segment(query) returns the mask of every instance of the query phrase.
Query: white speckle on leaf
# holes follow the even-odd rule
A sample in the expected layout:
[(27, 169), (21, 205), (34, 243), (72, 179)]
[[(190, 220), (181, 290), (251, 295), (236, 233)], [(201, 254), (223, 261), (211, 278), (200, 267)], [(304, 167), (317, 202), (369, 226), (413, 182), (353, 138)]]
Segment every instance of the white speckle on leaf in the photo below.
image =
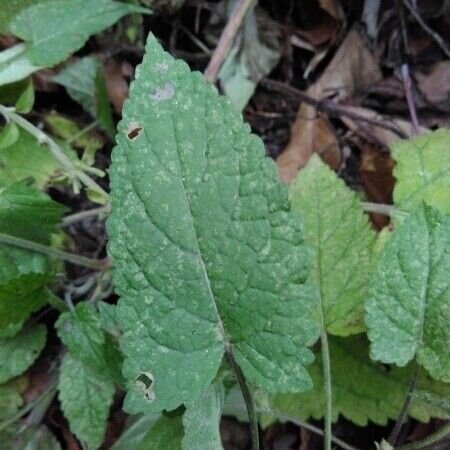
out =
[(168, 70), (168, 64), (165, 62), (159, 62), (156, 64), (156, 68), (159, 73), (164, 72)]
[(175, 94), (175, 90), (173, 84), (169, 82), (167, 82), (163, 87), (159, 87), (155, 90), (154, 94), (150, 95), (150, 98), (155, 101), (158, 102), (171, 99)]

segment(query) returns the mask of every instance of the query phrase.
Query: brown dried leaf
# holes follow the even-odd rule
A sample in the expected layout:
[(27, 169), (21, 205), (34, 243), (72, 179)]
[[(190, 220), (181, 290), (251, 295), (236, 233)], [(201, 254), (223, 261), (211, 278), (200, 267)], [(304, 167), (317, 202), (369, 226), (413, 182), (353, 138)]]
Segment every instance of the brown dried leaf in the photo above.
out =
[(104, 72), (108, 97), (109, 100), (113, 106), (116, 113), (121, 114), (124, 101), (128, 96), (129, 84), (127, 80), (133, 75), (133, 68), (129, 63), (125, 62), (120, 63), (114, 60), (109, 60), (104, 65)]
[(418, 87), (427, 100), (430, 103), (446, 111), (450, 111), (450, 60), (448, 60), (439, 62), (433, 66), (428, 74), (417, 73), (416, 76), (419, 82)]
[(333, 17), (341, 21), (345, 21), (346, 19), (344, 12), (340, 3), (339, 0), (319, 0), (319, 3), (322, 9), (323, 9), (329, 14)]
[[(336, 99), (342, 100), (352, 96), (357, 92), (366, 90), (381, 79), (382, 75), (377, 63), (357, 32), (351, 30), (328, 66), (318, 81), (307, 90), (308, 95), (318, 100), (325, 98), (333, 94)], [(296, 176), (297, 170), (305, 165), (312, 153), (319, 153), (332, 168), (336, 169), (340, 166), (341, 156), (337, 139), (327, 122), (325, 117), (317, 118), (315, 108), (301, 103), (296, 121), (292, 127), (290, 141), (283, 153), (277, 159), (280, 179), (288, 184)]]

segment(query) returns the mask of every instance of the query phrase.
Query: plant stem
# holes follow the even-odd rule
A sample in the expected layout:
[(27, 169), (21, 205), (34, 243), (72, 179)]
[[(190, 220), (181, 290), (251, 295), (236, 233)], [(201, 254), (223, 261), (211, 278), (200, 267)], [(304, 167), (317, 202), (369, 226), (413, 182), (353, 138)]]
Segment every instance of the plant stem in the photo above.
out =
[(419, 441), (397, 447), (395, 450), (424, 450), (430, 448), (431, 445), (438, 442), (440, 440), (450, 434), (450, 423), (449, 423), (438, 430), (434, 433), (427, 437)]
[(254, 403), (251, 392), (249, 388), (244, 375), (234, 356), (234, 355), (232, 350), (230, 346), (226, 351), (226, 355), (232, 369), (236, 376), (240, 386), (241, 391), (243, 395), (249, 417), (249, 421), (251, 429), (252, 441), (252, 450), (260, 450), (259, 438), (258, 423)]
[(2, 233), (0, 233), (0, 243), (14, 246), (40, 253), (63, 260), (68, 262), (95, 270), (107, 270), (111, 266), (108, 258), (100, 260), (93, 259), (55, 249), (42, 244)]
[(361, 202), (364, 211), (369, 213), (373, 213), (382, 214), (388, 216), (392, 218), (397, 217), (403, 217), (407, 215), (407, 213), (396, 208), (392, 205), (378, 203), (366, 202)]
[(27, 120), (7, 107), (0, 105), (0, 112), (6, 119), (15, 123), (37, 139), (39, 143), (47, 145), (48, 148), (53, 156), (69, 175), (79, 179), (86, 187), (97, 193), (103, 198), (108, 199), (108, 194), (91, 178), (81, 170), (75, 166), (71, 160), (54, 140), (49, 136), (40, 130)]
[(329, 349), (327, 333), (325, 325), (323, 308), (321, 303), (320, 308), (321, 330), (321, 348), (323, 369), (324, 383), (325, 408), (324, 415), (324, 450), (331, 450), (332, 432), (331, 428), (332, 408), (332, 394), (331, 373), (331, 369)]
[(79, 131), (66, 140), (67, 144), (71, 144), (87, 133), (93, 129), (99, 124), (99, 120), (96, 120)]
[(109, 206), (104, 206), (102, 207), (96, 208), (88, 210), (75, 213), (67, 216), (63, 218), (61, 226), (66, 227), (73, 224), (81, 221), (87, 218), (98, 216), (103, 214), (107, 214), (109, 211)]
[(211, 59), (204, 73), (206, 80), (213, 83), (216, 81), (220, 69), (232, 45), (238, 31), (251, 7), (253, 7), (257, 0), (238, 0), (222, 33), (220, 39)]
[(388, 439), (388, 443), (395, 447), (397, 439), (406, 416), (408, 407), (412, 398), (412, 395), (416, 385), (418, 373), (418, 368), (417, 364), (415, 364), (413, 373), (411, 377), (406, 397), (401, 410), (394, 426), (392, 430)]

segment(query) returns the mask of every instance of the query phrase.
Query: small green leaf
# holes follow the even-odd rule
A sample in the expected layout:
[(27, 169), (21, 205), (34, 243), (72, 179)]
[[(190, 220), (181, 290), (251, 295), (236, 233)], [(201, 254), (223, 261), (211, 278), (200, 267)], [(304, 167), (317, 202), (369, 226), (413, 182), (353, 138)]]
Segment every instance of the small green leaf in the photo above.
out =
[(16, 384), (14, 381), (0, 386), (0, 420), (3, 420), (9, 418), (15, 414), (23, 404), (23, 400), (20, 392), (17, 388)]
[[(218, 96), (217, 91), (199, 73), (191, 73), (186, 63), (175, 60), (163, 50), (154, 36), (150, 35), (143, 63), (138, 69), (124, 111), (110, 168), (112, 212), (108, 220), (109, 252), (113, 260), (115, 289), (120, 296), (117, 313), (123, 332), (120, 343), (125, 356), (124, 369), (128, 390), (124, 406), (129, 412), (171, 410), (195, 400), (210, 384), (219, 369), (225, 350), (232, 351), (248, 380), (267, 392), (308, 390), (312, 385), (305, 367), (314, 359), (309, 347), (318, 339), (318, 329), (315, 319), (315, 290), (305, 282), (309, 271), (310, 249), (304, 245), (303, 231), (300, 219), (290, 211), (286, 188), (278, 182), (274, 162), (265, 158), (263, 144), (242, 121), (228, 99)], [(144, 375), (153, 382), (150, 388), (138, 380)]]
[(25, 41), (27, 57), (37, 66), (52, 66), (64, 60), (84, 45), (90, 35), (98, 33), (110, 26), (122, 17), (130, 13), (142, 11), (142, 9), (133, 5), (109, 0), (48, 0), (31, 6), (19, 12), (11, 21), (9, 25), (10, 32)]
[(20, 130), (18, 140), (12, 145), (0, 151), (0, 188), (4, 188), (14, 183), (25, 179), (32, 180), (30, 184), (38, 189), (43, 189), (50, 183), (52, 179), (57, 177), (61, 171), (59, 164), (52, 156), (48, 149), (40, 145), (35, 138), (25, 131)]
[(0, 432), (0, 441), (5, 449), (24, 450), (61, 450), (61, 447), (58, 441), (55, 437), (45, 425), (23, 427), (22, 424), (16, 424)]
[(311, 280), (320, 288), (320, 299), (324, 313), (326, 331), (332, 334), (343, 336), (360, 332), (365, 330), (363, 319), (363, 301), (368, 283), (371, 264), (371, 252), (375, 239), (375, 235), (371, 228), (367, 217), (364, 213), (357, 195), (348, 188), (341, 179), (321, 161), (317, 155), (313, 155), (304, 169), (301, 170), (291, 189), (292, 208), (301, 213), (304, 220), (307, 242), (315, 249), (315, 254)]
[(29, 328), (25, 328), (19, 333), (13, 337), (0, 339), (0, 383), (3, 383), (21, 374), (31, 366), (45, 346), (47, 331), (45, 325), (39, 325)]
[(136, 450), (159, 450), (163, 449), (178, 450), (182, 450), (182, 441), (184, 433), (182, 419), (181, 415), (167, 416), (163, 414), (150, 429)]
[(32, 109), (34, 104), (35, 99), (35, 95), (34, 86), (31, 78), (27, 87), (16, 102), (15, 107), (16, 112), (23, 114), (29, 113)]
[(53, 78), (54, 81), (65, 87), (69, 95), (76, 101), (82, 105), (85, 110), (91, 114), (91, 116), (98, 120), (102, 128), (107, 132), (110, 137), (114, 136), (115, 127), (113, 121), (106, 90), (105, 82), (101, 64), (95, 59), (91, 57), (84, 57), (74, 63), (69, 65)]
[(3, 128), (0, 132), (0, 150), (7, 148), (15, 144), (19, 137), (19, 130), (17, 126), (14, 122), (9, 122)]
[(96, 372), (91, 370), (80, 361), (73, 358), (70, 354), (66, 354), (63, 359), (60, 370), (60, 376), (58, 385), (59, 391), (59, 398), (64, 415), (68, 419), (71, 431), (83, 442), (90, 448), (97, 449), (103, 441), (110, 407), (112, 403), (115, 390), (112, 382), (105, 380), (103, 376), (99, 376)]
[(111, 448), (110, 450), (136, 450), (138, 446), (153, 425), (159, 417), (159, 413), (154, 415), (143, 415), (129, 416), (125, 425), (125, 429), (118, 439)]
[(202, 450), (207, 448), (209, 450), (223, 450), (221, 439), (219, 426), (221, 417), (224, 399), (224, 392), (223, 385), (215, 383), (204, 392), (203, 392), (198, 399), (191, 403), (186, 405), (186, 410), (183, 416), (184, 436), (182, 442), (183, 449), (188, 450)]
[(118, 323), (117, 314), (117, 309), (116, 305), (109, 304), (102, 301), (98, 301), (97, 306), (100, 316), (101, 325), (104, 330), (113, 336), (117, 337), (121, 335), (120, 328)]
[(393, 157), (397, 163), (393, 173), (397, 180), (393, 195), (395, 204), (399, 209), (411, 212), (423, 201), (445, 214), (450, 214), (450, 203), (449, 199), (450, 185), (450, 130), (442, 129), (426, 134), (407, 140), (400, 140), (391, 145)]
[(0, 52), (0, 86), (5, 85), (19, 81), (27, 77), (33, 73), (43, 68), (33, 63), (30, 59), (27, 53), (27, 47), (23, 44), (18, 44)]
[(379, 262), (372, 279), (365, 306), (366, 310), (366, 322), (369, 329), (368, 333), (371, 343), (371, 357), (376, 360), (403, 366), (416, 357), (418, 362), (428, 370), (432, 376), (443, 381), (450, 382), (450, 302), (450, 219), (427, 205), (422, 205), (416, 212), (410, 215), (387, 243), (380, 255)]
[(62, 341), (68, 348), (71, 355), (80, 360), (83, 364), (89, 367), (100, 375), (115, 380), (121, 381), (120, 367), (121, 365), (121, 357), (118, 350), (108, 336), (106, 336), (101, 326), (100, 317), (92, 305), (85, 302), (80, 302), (76, 306), (74, 311), (61, 314), (55, 325), (59, 336)]

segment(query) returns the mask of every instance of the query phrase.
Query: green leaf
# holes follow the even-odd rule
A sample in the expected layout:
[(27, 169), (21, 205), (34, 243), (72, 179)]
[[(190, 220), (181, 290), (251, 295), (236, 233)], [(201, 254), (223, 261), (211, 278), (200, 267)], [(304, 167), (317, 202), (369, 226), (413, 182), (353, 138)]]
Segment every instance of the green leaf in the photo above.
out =
[(371, 357), (376, 360), (403, 366), (416, 357), (418, 362), (429, 371), (432, 376), (443, 381), (450, 382), (450, 298), (450, 218), (441, 214), (427, 205), (421, 205), (416, 212), (410, 215), (387, 243), (380, 255), (379, 261), (371, 282), (366, 303), (366, 323), (369, 329), (368, 334), (371, 341)]
[(163, 449), (178, 450), (182, 450), (182, 441), (184, 433), (182, 419), (181, 415), (170, 416), (162, 415), (150, 429), (136, 450), (159, 450)]
[[(215, 88), (206, 82), (200, 74), (192, 73), (184, 62), (175, 60), (161, 48), (155, 37), (150, 34), (143, 63), (137, 71), (119, 128), (110, 171), (112, 211), (108, 221), (109, 253), (113, 259), (115, 288), (120, 297), (117, 313), (122, 331), (121, 347), (125, 355), (124, 374), (129, 383), (124, 407), (131, 412), (170, 410), (195, 400), (209, 385), (217, 372), (227, 347), (232, 351), (248, 380), (268, 392), (302, 391), (312, 386), (305, 366), (312, 362), (313, 356), (308, 347), (316, 341), (319, 332), (315, 320), (315, 290), (305, 283), (311, 253), (303, 243), (302, 225), (298, 217), (290, 211), (286, 189), (278, 182), (274, 163), (265, 158), (262, 140), (249, 133), (249, 128), (225, 97), (219, 97)], [(150, 387), (139, 380), (142, 375), (153, 382)]]
[(85, 110), (98, 120), (103, 129), (107, 132), (109, 136), (113, 137), (115, 129), (106, 91), (104, 76), (101, 64), (95, 59), (91, 57), (84, 57), (74, 63), (69, 65), (58, 74), (54, 76), (52, 80), (65, 87), (69, 95), (76, 101), (82, 105)]
[(23, 92), (17, 101), (15, 105), (15, 109), (17, 113), (25, 114), (29, 113), (32, 109), (35, 99), (35, 94), (33, 82), (31, 78), (26, 88)]
[(100, 316), (101, 326), (105, 331), (113, 336), (118, 337), (121, 333), (120, 328), (118, 322), (117, 313), (117, 309), (116, 305), (109, 304), (102, 301), (98, 301), (97, 306)]
[(19, 81), (27, 77), (33, 73), (43, 68), (35, 64), (31, 61), (27, 52), (27, 47), (23, 44), (18, 44), (0, 52), (0, 86), (5, 85)]
[[(0, 386), (0, 421), (11, 417), (18, 412), (18, 411), (23, 404), (23, 401), (20, 390), (20, 382), (19, 384), (15, 382), (16, 380), (8, 383)], [(16, 379), (20, 381), (20, 378)]]
[(19, 129), (17, 125), (13, 122), (9, 122), (0, 132), (0, 151), (15, 144), (19, 137)]
[[(241, 31), (239, 32), (229, 53), (223, 64), (219, 73), (219, 79), (224, 92), (230, 99), (237, 110), (243, 110), (252, 96), (260, 80), (271, 72), (278, 63), (280, 59), (279, 45), (276, 38), (278, 28), (262, 10), (252, 8), (248, 13)], [(228, 17), (231, 13), (237, 2), (236, 0), (228, 2)]]
[[(332, 397), (332, 420), (337, 421), (339, 413), (359, 426), (366, 426), (369, 420), (380, 425), (385, 425), (389, 419), (396, 419), (402, 407), (413, 371), (412, 367), (400, 368), (396, 367), (389, 369), (383, 365), (370, 360), (366, 340), (358, 336), (346, 338), (330, 338), (331, 374), (333, 382)], [(323, 377), (322, 358), (318, 355), (310, 370), (314, 386), (313, 390), (299, 394), (282, 394), (272, 398), (271, 405), (272, 409), (297, 419), (304, 420), (311, 418), (318, 420), (322, 419), (324, 412)], [(425, 373), (420, 372), (417, 382), (417, 390), (442, 401), (450, 397), (450, 386), (433, 380), (429, 379)], [(409, 405), (408, 412), (409, 416), (426, 423), (433, 417), (445, 418), (446, 414), (437, 407), (428, 405), (415, 397)]]
[(221, 439), (219, 426), (221, 417), (224, 399), (224, 392), (223, 385), (216, 383), (202, 393), (198, 399), (191, 403), (186, 405), (186, 410), (183, 416), (184, 435), (182, 443), (183, 449), (190, 450), (202, 450), (206, 448), (209, 450), (223, 450)]
[(0, 34), (8, 34), (8, 25), (12, 18), (16, 15), (22, 10), (39, 2), (45, 1), (47, 0), (9, 0), (2, 3), (2, 11), (0, 15)]
[(66, 207), (50, 199), (48, 195), (30, 187), (25, 182), (17, 182), (0, 192), (0, 232), (6, 234), (45, 244), (50, 244), (52, 235), (58, 231), (57, 227), (61, 221), (62, 215), (67, 211)]
[(150, 429), (159, 417), (159, 413), (154, 415), (145, 415), (129, 416), (125, 425), (125, 429), (121, 435), (111, 448), (110, 450), (136, 450), (138, 446)]
[(365, 330), (363, 319), (363, 302), (367, 287), (371, 265), (371, 252), (375, 239), (375, 235), (371, 228), (367, 217), (364, 213), (357, 195), (347, 187), (341, 179), (321, 161), (317, 155), (313, 155), (304, 169), (301, 170), (291, 189), (292, 208), (301, 213), (304, 220), (307, 243), (313, 246), (315, 254), (311, 279), (320, 289), (320, 299), (324, 313), (326, 331), (332, 334), (343, 336), (360, 332)]
[(55, 325), (59, 336), (62, 341), (68, 348), (71, 355), (78, 359), (85, 365), (97, 372), (99, 376), (108, 377), (113, 380), (121, 380), (120, 370), (121, 362), (121, 357), (118, 350), (108, 336), (106, 336), (101, 326), (100, 317), (92, 305), (85, 302), (80, 302), (76, 306), (74, 311), (61, 314)]
[(32, 181), (32, 185), (39, 189), (44, 189), (50, 182), (54, 178), (59, 174), (61, 170), (58, 163), (47, 149), (39, 144), (35, 138), (28, 133), (21, 130), (17, 141), (12, 145), (6, 148), (0, 149), (0, 188), (6, 187), (13, 183), (26, 179)]
[(47, 331), (45, 325), (39, 325), (29, 328), (25, 328), (15, 336), (11, 338), (6, 338), (0, 339), (0, 383), (3, 383), (21, 374), (30, 367), (39, 355), (45, 345)]
[(114, 392), (114, 384), (91, 370), (80, 361), (74, 358), (70, 354), (66, 354), (63, 359), (60, 370), (59, 387), (59, 398), (64, 415), (68, 419), (71, 431), (83, 442), (90, 448), (95, 449), (101, 445), (104, 437), (109, 410), (113, 400)]
[[(0, 331), (0, 335), (10, 336), (19, 330), (22, 322), (26, 320), (32, 313), (40, 309), (49, 299), (52, 294), (45, 287), (53, 278), (51, 265), (43, 255), (6, 245), (0, 244)], [(23, 238), (49, 245), (53, 235), (56, 231), (65, 207), (51, 200), (48, 196), (29, 187), (24, 183), (19, 182), (12, 185), (0, 192), (0, 233)]]
[(130, 13), (142, 11), (142, 9), (133, 5), (109, 0), (49, 0), (29, 7), (23, 10), (13, 18), (9, 25), (9, 30), (16, 36), (25, 41), (27, 58), (38, 66), (52, 66), (68, 58), (70, 54), (80, 49), (91, 35), (98, 33), (110, 26), (122, 17)]
[(450, 203), (449, 199), (450, 185), (450, 130), (442, 129), (426, 134), (407, 140), (398, 141), (391, 145), (393, 157), (397, 163), (393, 173), (397, 180), (393, 195), (395, 204), (399, 209), (411, 212), (423, 201), (445, 214), (450, 214)]

